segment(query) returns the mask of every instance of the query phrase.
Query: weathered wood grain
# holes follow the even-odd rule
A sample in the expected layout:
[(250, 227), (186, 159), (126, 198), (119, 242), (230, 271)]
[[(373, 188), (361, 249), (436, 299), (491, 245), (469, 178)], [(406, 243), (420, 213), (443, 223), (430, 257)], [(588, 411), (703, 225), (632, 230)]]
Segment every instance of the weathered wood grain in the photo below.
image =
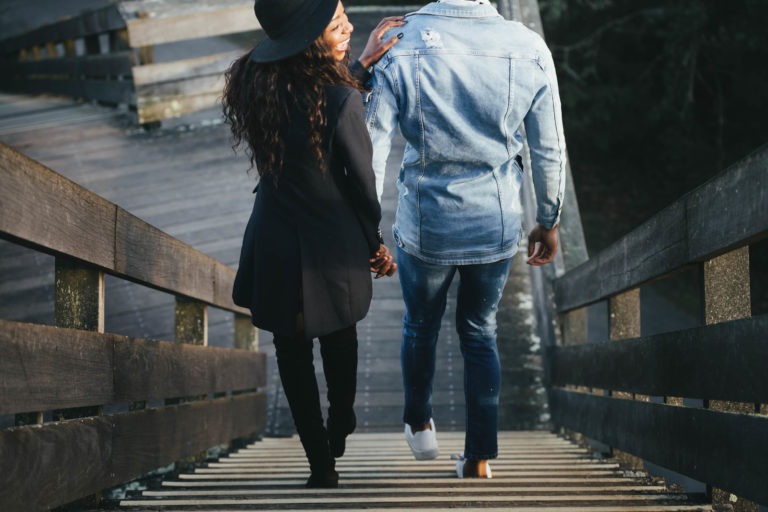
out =
[(69, 39), (75, 39), (89, 35), (98, 34), (125, 28), (125, 21), (114, 4), (104, 8), (84, 13), (76, 17), (47, 25), (18, 36), (0, 41), (0, 53), (7, 53), (20, 50), (38, 44), (42, 44), (50, 42), (63, 42)]
[(551, 384), (557, 386), (574, 385), (660, 396), (673, 396), (691, 398), (729, 400), (741, 402), (768, 402), (768, 373), (765, 368), (768, 357), (768, 316), (760, 316), (655, 336), (596, 344), (551, 348), (549, 354), (551, 365)]
[(596, 302), (674, 271), (688, 264), (704, 261), (736, 247), (747, 244), (768, 234), (768, 149), (764, 148), (729, 168), (719, 175), (683, 197), (599, 254), (561, 277), (555, 283), (558, 311), (562, 313)]
[(212, 74), (222, 74), (236, 58), (242, 55), (243, 51), (233, 51), (207, 56), (162, 63), (150, 64), (142, 66), (136, 66), (132, 68), (133, 81), (136, 87), (140, 87), (150, 84), (187, 79)]
[(140, 97), (139, 106), (137, 107), (138, 115), (138, 121), (140, 124), (170, 118), (179, 117), (197, 111), (215, 106), (221, 95), (221, 88), (217, 91), (211, 91), (198, 94), (168, 98), (144, 98)]
[(111, 418), (99, 417), (50, 424), (45, 426), (8, 429), (0, 431), (0, 509), (10, 511), (35, 510), (47, 510), (97, 492), (113, 485), (115, 475), (112, 470), (112, 433), (114, 426)]
[(97, 405), (111, 403), (114, 399), (113, 374), (113, 352), (111, 344), (104, 341), (104, 337), (94, 332), (58, 328), (0, 320), (0, 410), (0, 414), (7, 414)]
[(0, 320), (0, 405), (0, 414), (6, 414), (179, 397), (261, 388), (266, 385), (266, 356), (258, 352), (178, 344), (173, 342), (133, 339), (117, 335)]
[(253, 6), (251, 2), (236, 2), (240, 5), (221, 6), (214, 11), (197, 9), (196, 12), (186, 12), (176, 9), (161, 17), (154, 17), (150, 11), (149, 16), (142, 18), (127, 19), (127, 24), (130, 46), (139, 47), (219, 35), (256, 30), (260, 27), (253, 13)]
[(0, 176), (4, 185), (0, 191), (0, 235), (51, 254), (72, 257), (97, 266), (111, 273), (169, 293), (183, 295), (229, 311), (246, 314), (245, 310), (234, 305), (231, 298), (231, 287), (235, 273), (233, 269), (192, 248), (7, 146), (0, 144)]
[(703, 261), (759, 238), (765, 237), (768, 230), (768, 148), (764, 147), (735, 164), (724, 172), (693, 191), (685, 197), (687, 207), (689, 259), (696, 261)]
[(116, 206), (7, 146), (0, 144), (0, 182), (4, 183), (0, 190), (0, 235), (9, 236), (53, 254), (64, 254), (104, 268), (110, 268), (114, 259), (114, 227)]
[(136, 103), (133, 85), (130, 81), (112, 80), (95, 80), (62, 78), (58, 79), (46, 77), (41, 78), (12, 80), (7, 82), (7, 87), (11, 90), (27, 93), (53, 93), (78, 98), (87, 98), (113, 104), (127, 104), (132, 105)]
[(670, 469), (760, 503), (768, 503), (768, 430), (768, 418), (754, 415), (728, 413), (585, 394), (554, 388), (550, 390), (550, 406), (554, 422)]
[(250, 437), (261, 431), (265, 423), (265, 396), (259, 392), (234, 397), (209, 400), (170, 407), (56, 423), (43, 426), (0, 430), (0, 481), (3, 491), (0, 495), (0, 510), (47, 510), (139, 476), (149, 471), (238, 437)]
[(32, 75), (64, 75), (76, 78), (85, 77), (130, 76), (132, 72), (129, 52), (125, 51), (109, 54), (54, 58), (37, 61), (23, 61), (3, 62), (0, 66), (8, 73), (15, 75), (27, 76)]

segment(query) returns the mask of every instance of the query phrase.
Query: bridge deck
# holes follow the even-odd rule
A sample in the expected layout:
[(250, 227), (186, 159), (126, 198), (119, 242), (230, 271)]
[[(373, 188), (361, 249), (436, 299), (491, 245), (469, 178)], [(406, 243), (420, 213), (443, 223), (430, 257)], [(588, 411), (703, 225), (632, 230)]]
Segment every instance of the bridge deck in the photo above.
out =
[[(466, 482), (456, 480), (447, 454), (460, 451), (464, 421), (461, 359), (453, 321), (454, 300), (450, 300), (441, 333), (435, 399), (436, 419), (445, 456), (436, 462), (416, 463), (409, 459), (399, 434), (385, 434), (401, 430), (401, 390), (399, 360), (399, 332), (403, 306), (397, 279), (382, 279), (375, 282), (371, 313), (360, 325), (360, 365), (358, 402), (359, 433), (351, 437), (348, 455), (339, 463), (343, 481), (340, 491), (300, 491), (307, 473), (297, 440), (270, 437), (219, 463), (227, 467), (208, 467), (163, 484), (163, 490), (187, 493), (163, 498), (147, 492), (143, 503), (124, 502), (125, 508), (153, 509), (161, 503), (169, 508), (206, 510), (199, 502), (171, 505), (172, 500), (217, 500), (207, 509), (250, 508), (332, 509), (337, 508), (399, 509), (456, 507), (517, 509), (600, 510), (686, 510), (679, 497), (651, 484), (640, 476), (626, 476), (610, 461), (590, 461), (588, 453), (543, 432), (504, 433), (502, 458), (494, 465), (494, 481)], [(44, 96), (32, 97), (0, 94), (0, 140), (10, 145), (194, 247), (232, 266), (237, 263), (240, 240), (251, 207), (253, 180), (245, 174), (246, 160), (231, 153), (226, 126), (215, 123), (220, 114), (210, 112), (156, 132), (144, 132), (131, 125), (125, 114), (106, 107)], [(504, 380), (500, 424), (506, 430), (547, 428), (548, 419), (527, 268), (518, 258), (500, 310), (500, 351), (503, 361)], [(53, 258), (0, 240), (0, 318), (50, 324), (53, 320)], [(147, 338), (173, 339), (173, 297), (114, 279), (107, 279), (106, 331)], [(292, 433), (293, 428), (278, 381), (274, 358), (270, 358), (268, 435)], [(394, 181), (403, 141), (396, 142), (389, 168), (383, 203), (385, 233), (389, 232), (395, 209)], [(232, 338), (231, 316), (210, 312), (210, 343), (226, 345)], [(373, 13), (355, 16), (354, 48), (362, 48), (368, 33), (380, 16)], [(268, 458), (265, 466), (237, 469), (241, 477), (214, 478), (210, 470), (232, 468), (237, 460)], [(269, 355), (273, 353), (270, 335), (262, 333), (260, 348)], [(14, 418), (0, 417), (0, 429), (11, 425)]]
[(697, 503), (686, 495), (671, 491), (658, 481), (621, 470), (612, 459), (595, 460), (585, 450), (546, 432), (502, 432), (500, 458), (492, 464), (494, 478), (490, 480), (457, 479), (449, 455), (461, 451), (464, 437), (457, 433), (439, 433), (442, 455), (435, 461), (418, 462), (413, 460), (400, 434), (357, 434), (350, 437), (346, 455), (336, 463), (341, 477), (339, 490), (308, 490), (302, 487), (309, 473), (297, 438), (268, 438), (207, 466), (165, 482), (160, 487), (122, 501), (120, 509), (125, 511), (152, 510), (270, 510), (279, 509), (302, 510), (399, 510), (459, 508), (463, 510), (570, 511), (662, 511), (711, 510), (710, 506)]

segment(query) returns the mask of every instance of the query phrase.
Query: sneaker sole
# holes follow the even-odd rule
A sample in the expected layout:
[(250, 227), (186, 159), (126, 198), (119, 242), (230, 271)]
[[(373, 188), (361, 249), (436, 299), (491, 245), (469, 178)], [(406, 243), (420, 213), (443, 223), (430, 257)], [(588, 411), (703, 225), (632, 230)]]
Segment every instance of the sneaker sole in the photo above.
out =
[(414, 451), (412, 448), (412, 452), (416, 460), (431, 460), (436, 459), (439, 455), (439, 449), (423, 451)]

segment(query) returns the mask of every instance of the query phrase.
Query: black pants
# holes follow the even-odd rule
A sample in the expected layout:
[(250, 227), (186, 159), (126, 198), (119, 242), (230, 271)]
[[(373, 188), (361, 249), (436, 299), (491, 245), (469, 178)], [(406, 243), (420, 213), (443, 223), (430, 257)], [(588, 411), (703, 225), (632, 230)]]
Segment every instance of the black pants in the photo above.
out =
[[(275, 335), (274, 339), (278, 367), (281, 380), (297, 430), (313, 473), (326, 471), (334, 462), (329, 449), (328, 439), (329, 433), (324, 426), (313, 360), (313, 341), (304, 339), (302, 335), (287, 337)], [(328, 425), (331, 435), (345, 435), (351, 433), (357, 424), (353, 407), (356, 393), (357, 361), (358, 344), (356, 326), (353, 325), (319, 338), (323, 367), (327, 385), (327, 396), (329, 404)]]

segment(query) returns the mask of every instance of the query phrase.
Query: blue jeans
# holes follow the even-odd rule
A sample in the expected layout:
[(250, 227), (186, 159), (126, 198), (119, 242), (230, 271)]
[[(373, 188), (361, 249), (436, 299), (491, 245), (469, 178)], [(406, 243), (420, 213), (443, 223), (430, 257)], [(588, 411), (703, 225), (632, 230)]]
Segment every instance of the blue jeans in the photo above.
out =
[(469, 459), (480, 460), (497, 458), (498, 409), (501, 374), (496, 339), (496, 314), (513, 258), (508, 258), (497, 262), (473, 265), (438, 265), (425, 262), (405, 252), (397, 247), (398, 270), (406, 309), (404, 317), (401, 356), (405, 401), (404, 422), (414, 426), (425, 425), (432, 416), (432, 385), (435, 372), (436, 344), (442, 317), (445, 310), (448, 289), (457, 271), (460, 277), (456, 314), (456, 323), (464, 365), (464, 386), (466, 409), (466, 432), (464, 456)]

